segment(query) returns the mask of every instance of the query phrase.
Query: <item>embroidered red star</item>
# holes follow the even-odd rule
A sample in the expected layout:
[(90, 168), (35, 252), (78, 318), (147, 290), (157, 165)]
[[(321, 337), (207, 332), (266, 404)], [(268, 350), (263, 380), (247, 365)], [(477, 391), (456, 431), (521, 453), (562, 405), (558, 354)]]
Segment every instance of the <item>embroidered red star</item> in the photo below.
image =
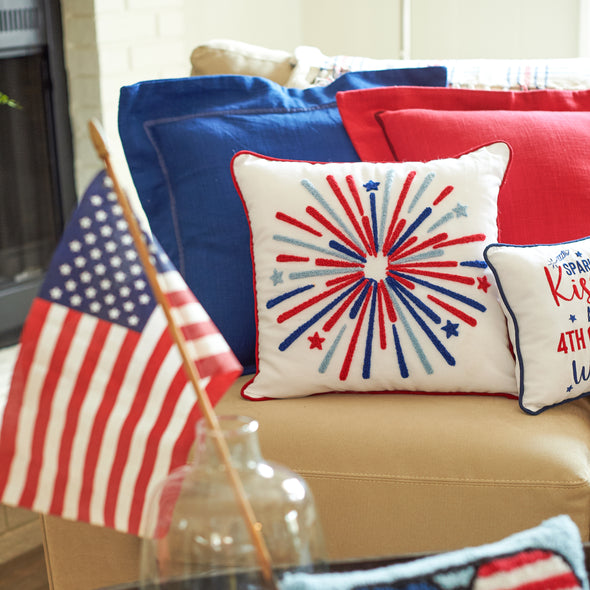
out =
[(491, 283), (487, 280), (489, 279), (485, 275), (481, 277), (477, 277), (478, 283), (478, 287), (476, 288), (483, 290), (486, 294), (487, 292), (489, 287), (491, 287)]
[(322, 344), (325, 340), (325, 338), (320, 337), (319, 332), (318, 334), (317, 330), (313, 336), (309, 336), (308, 339), (310, 342), (310, 349), (312, 349), (316, 348), (320, 350), (322, 350)]

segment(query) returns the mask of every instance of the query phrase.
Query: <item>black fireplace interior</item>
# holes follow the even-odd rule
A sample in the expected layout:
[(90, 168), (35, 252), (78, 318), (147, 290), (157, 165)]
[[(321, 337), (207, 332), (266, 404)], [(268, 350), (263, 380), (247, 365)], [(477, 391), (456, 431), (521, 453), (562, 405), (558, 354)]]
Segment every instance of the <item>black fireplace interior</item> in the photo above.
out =
[(64, 225), (76, 202), (74, 183), (71, 131), (68, 112), (67, 88), (63, 55), (61, 17), (58, 0), (0, 0), (0, 337), (0, 346), (16, 342), (31, 302), (37, 291)]

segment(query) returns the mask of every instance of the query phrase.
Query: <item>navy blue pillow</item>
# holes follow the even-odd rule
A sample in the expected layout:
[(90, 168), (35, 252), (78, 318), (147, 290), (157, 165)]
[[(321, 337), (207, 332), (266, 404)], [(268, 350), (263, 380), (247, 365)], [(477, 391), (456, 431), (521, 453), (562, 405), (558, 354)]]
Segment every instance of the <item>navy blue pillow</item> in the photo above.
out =
[(241, 150), (249, 150), (281, 159), (347, 162), (359, 159), (344, 129), (335, 100), (336, 92), (380, 86), (446, 86), (446, 68), (432, 67), (370, 72), (352, 72), (342, 76), (328, 86), (303, 89), (288, 89), (262, 78), (241, 76), (207, 76), (142, 82), (121, 89), (119, 109), (119, 132), (136, 189), (155, 235), (225, 338), (247, 373), (255, 371), (255, 310), (248, 221), (231, 177), (230, 163), (234, 154)]

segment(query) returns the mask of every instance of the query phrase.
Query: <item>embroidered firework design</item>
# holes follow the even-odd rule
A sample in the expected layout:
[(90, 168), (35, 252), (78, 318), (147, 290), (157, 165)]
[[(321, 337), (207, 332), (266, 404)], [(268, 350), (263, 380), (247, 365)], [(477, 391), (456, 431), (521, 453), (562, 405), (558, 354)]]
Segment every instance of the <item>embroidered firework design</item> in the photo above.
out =
[(358, 179), (351, 175), (340, 178), (328, 174), (321, 189), (305, 178), (300, 183), (310, 198), (304, 214), (293, 216), (280, 209), (276, 214), (280, 230), (272, 237), (281, 252), (276, 256), (270, 280), (281, 291), (264, 302), (267, 308), (276, 312), (276, 321), (288, 327), (287, 334), (278, 346), (283, 352), (300, 339), (308, 338), (310, 348), (325, 351), (318, 370), (323, 373), (334, 363), (339, 363), (339, 380), (346, 381), (354, 363), (360, 363), (363, 378), (370, 379), (372, 359), (377, 349), (389, 349), (402, 377), (409, 377), (408, 354), (416, 355), (427, 374), (433, 373), (433, 355), (439, 355), (452, 367), (456, 361), (446, 342), (459, 337), (463, 328), (477, 326), (477, 316), (487, 309), (476, 297), (491, 286), (482, 271), (487, 267), (483, 259), (459, 258), (466, 245), (487, 240), (483, 233), (458, 233), (457, 227), (469, 228), (469, 223), (459, 224), (455, 220), (469, 216), (468, 206), (457, 201), (453, 185), (435, 188), (433, 171), (418, 180), (415, 170), (396, 182), (394, 170), (389, 170), (382, 180)]

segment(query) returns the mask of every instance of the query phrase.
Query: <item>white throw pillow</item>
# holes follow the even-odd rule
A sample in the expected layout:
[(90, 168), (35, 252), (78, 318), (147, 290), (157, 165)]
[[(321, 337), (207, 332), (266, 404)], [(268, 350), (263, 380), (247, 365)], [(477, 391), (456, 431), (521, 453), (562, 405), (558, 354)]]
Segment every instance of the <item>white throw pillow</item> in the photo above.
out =
[(549, 245), (518, 246), (494, 244), (487, 247), (484, 255), (495, 276), (500, 289), (502, 305), (508, 322), (510, 337), (516, 356), (516, 376), (521, 407), (526, 412), (536, 414), (549, 407), (588, 395), (590, 390), (590, 237), (575, 241)]
[(257, 308), (257, 373), (242, 394), (251, 399), (295, 397), (330, 391), (396, 391), (516, 394), (514, 362), (509, 349), (506, 327), (494, 280), (483, 259), (484, 246), (497, 240), (497, 197), (510, 157), (510, 148), (499, 142), (456, 158), (420, 163), (316, 163), (276, 160), (246, 152), (234, 157), (233, 174), (250, 222)]

